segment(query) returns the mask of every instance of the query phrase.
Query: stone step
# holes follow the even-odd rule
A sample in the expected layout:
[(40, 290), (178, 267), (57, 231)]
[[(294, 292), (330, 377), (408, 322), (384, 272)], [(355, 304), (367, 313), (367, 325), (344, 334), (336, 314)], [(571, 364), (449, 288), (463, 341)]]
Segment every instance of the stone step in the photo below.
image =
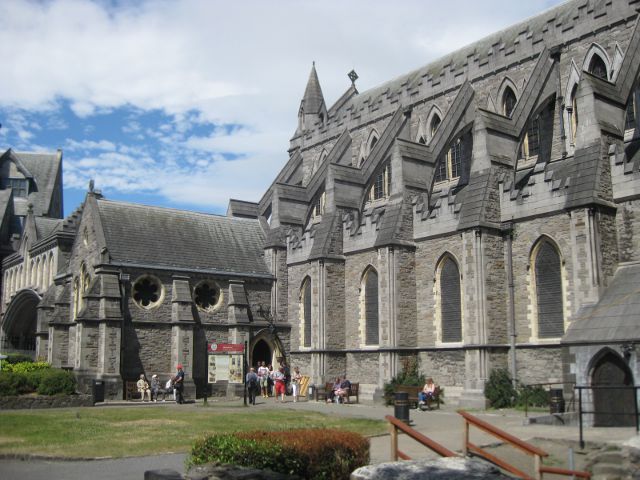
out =
[(620, 463), (598, 463), (592, 467), (592, 480), (607, 480), (631, 478), (631, 470), (628, 464)]

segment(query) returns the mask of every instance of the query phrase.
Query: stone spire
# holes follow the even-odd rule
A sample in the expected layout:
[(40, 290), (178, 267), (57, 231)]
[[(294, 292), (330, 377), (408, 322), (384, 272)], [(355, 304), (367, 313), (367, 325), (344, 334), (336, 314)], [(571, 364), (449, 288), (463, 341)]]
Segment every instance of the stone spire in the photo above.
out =
[(322, 124), (326, 120), (327, 114), (327, 110), (315, 67), (315, 62), (313, 62), (312, 67), (306, 87), (304, 95), (300, 105), (299, 114), (299, 131), (306, 129), (311, 128), (315, 122), (319, 120)]

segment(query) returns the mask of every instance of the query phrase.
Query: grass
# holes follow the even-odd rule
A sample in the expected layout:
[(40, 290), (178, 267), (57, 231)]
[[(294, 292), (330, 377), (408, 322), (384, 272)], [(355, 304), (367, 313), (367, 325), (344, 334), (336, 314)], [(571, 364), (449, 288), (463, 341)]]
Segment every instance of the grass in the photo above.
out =
[(56, 457), (75, 458), (123, 457), (188, 452), (194, 440), (205, 434), (252, 430), (277, 430), (297, 428), (335, 428), (357, 432), (367, 436), (386, 432), (386, 422), (375, 420), (330, 416), (319, 413), (288, 409), (248, 410), (244, 408), (206, 407), (183, 409), (170, 406), (155, 406), (151, 408), (130, 407), (114, 408), (77, 408), (31, 411), (0, 411), (0, 454), (31, 454)]

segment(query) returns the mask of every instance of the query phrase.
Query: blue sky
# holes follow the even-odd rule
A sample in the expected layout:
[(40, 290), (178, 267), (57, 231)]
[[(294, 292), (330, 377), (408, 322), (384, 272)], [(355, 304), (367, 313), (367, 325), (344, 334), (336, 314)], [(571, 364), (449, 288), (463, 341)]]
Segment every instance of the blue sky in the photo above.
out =
[(258, 201), (288, 157), (288, 142), (297, 125), (297, 110), (314, 60), (327, 104), (331, 105), (350, 84), (346, 75), (353, 67), (360, 77), (356, 85), (361, 92), (423, 65), (447, 53), (560, 3), (556, 1), (530, 0), (526, 2), (499, 0), (443, 2), (410, 0), (399, 2), (367, 1), (265, 1), (225, 2), (212, 0), (164, 1), (91, 1), (85, 0), (31, 1), (0, 1), (0, 57), (4, 66), (0, 81), (0, 151), (10, 147), (20, 151), (63, 151), (66, 215), (83, 200), (90, 178), (107, 198), (224, 214), (229, 198)]

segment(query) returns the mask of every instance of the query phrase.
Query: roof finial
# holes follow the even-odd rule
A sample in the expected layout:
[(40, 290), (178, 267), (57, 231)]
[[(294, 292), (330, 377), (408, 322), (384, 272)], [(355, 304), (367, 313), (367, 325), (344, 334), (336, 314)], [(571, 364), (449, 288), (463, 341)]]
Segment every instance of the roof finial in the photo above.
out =
[(94, 193), (95, 184), (94, 179), (90, 179), (89, 184), (89, 193)]
[(356, 72), (352, 69), (348, 74), (348, 77), (351, 81), (353, 86), (355, 86), (355, 81), (359, 78)]

